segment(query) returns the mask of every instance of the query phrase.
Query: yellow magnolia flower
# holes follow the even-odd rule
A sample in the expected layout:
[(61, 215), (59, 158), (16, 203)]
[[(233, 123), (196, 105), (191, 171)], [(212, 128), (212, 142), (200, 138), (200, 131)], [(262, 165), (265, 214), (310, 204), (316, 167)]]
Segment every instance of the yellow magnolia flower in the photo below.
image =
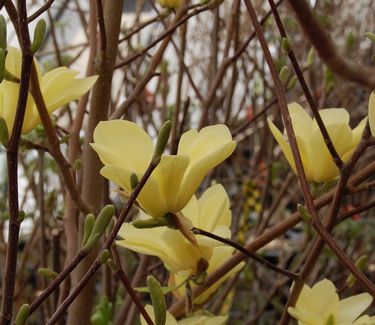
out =
[[(326, 146), (320, 130), (315, 120), (311, 118), (307, 112), (298, 103), (291, 103), (288, 107), (303, 165), (306, 175), (308, 181), (319, 182), (327, 182), (332, 180), (338, 176), (339, 172)], [(345, 162), (349, 159), (360, 140), (365, 124), (366, 120), (362, 120), (356, 128), (352, 130), (349, 125), (349, 113), (344, 109), (340, 108), (320, 109), (320, 115), (336, 150), (341, 159)], [(290, 145), (285, 135), (280, 132), (270, 119), (268, 119), (268, 124), (273, 135), (277, 141), (293, 170), (296, 171), (295, 164)]]
[(368, 107), (368, 112), (369, 124), (372, 135), (375, 136), (375, 91), (373, 91), (370, 96)]
[[(236, 143), (232, 139), (229, 129), (224, 125), (207, 126), (199, 131), (193, 130), (184, 133), (180, 140), (177, 155), (164, 155), (140, 193), (137, 200), (141, 207), (152, 217), (162, 217), (168, 213), (176, 213), (182, 210), (196, 191), (207, 172), (223, 161), (233, 152)], [(95, 130), (93, 148), (98, 154), (104, 166), (101, 171), (102, 175), (123, 188), (127, 193), (131, 192), (130, 176), (134, 173), (141, 178), (150, 162), (154, 151), (154, 143), (145, 131), (132, 122), (123, 120), (114, 120), (99, 123)]]
[(375, 317), (370, 317), (366, 315), (359, 317), (362, 312), (372, 303), (372, 297), (367, 293), (359, 294), (340, 300), (335, 287), (331, 281), (325, 279), (315, 284), (312, 288), (306, 285), (302, 289), (295, 307), (288, 307), (289, 314), (298, 320), (299, 325), (375, 325)]
[[(221, 285), (225, 281), (233, 276), (243, 268), (246, 262), (241, 262), (235, 267), (234, 267), (200, 295), (194, 298), (194, 304), (198, 305), (202, 304), (210, 298), (216, 291)], [(234, 250), (232, 247), (222, 246), (214, 247), (212, 255), (209, 261), (209, 265), (206, 271), (208, 276), (213, 272), (232, 256)], [(175, 273), (171, 273), (169, 279), (169, 286), (174, 287), (182, 283), (187, 278), (179, 274)], [(178, 298), (182, 297), (185, 293), (184, 287), (180, 287), (172, 292)], [(190, 287), (194, 288), (196, 286), (193, 282)]]
[[(34, 60), (36, 66), (40, 85), (44, 100), (49, 113), (51, 113), (60, 107), (80, 97), (92, 87), (98, 76), (78, 79), (75, 78), (79, 72), (62, 67), (54, 69), (42, 76), (40, 65), (36, 59)], [(19, 90), (19, 83), (7, 80), (3, 80), (0, 86), (0, 117), (4, 118), (10, 134), (12, 129), (15, 116)], [(24, 134), (31, 132), (41, 121), (35, 104), (31, 95), (29, 93), (22, 132)], [(6, 57), (6, 70), (16, 77), (20, 79), (21, 71), (21, 65), (22, 55), (19, 49), (12, 47), (8, 47), (8, 53)]]
[[(197, 243), (196, 247), (182, 235), (180, 231), (165, 227), (161, 227), (145, 229), (138, 229), (129, 223), (125, 223), (120, 230), (118, 235), (124, 239), (117, 241), (117, 244), (140, 253), (159, 257), (163, 261), (165, 266), (169, 271), (178, 273), (186, 277), (199, 273), (200, 262), (204, 260), (209, 262), (212, 254), (213, 247), (223, 244), (215, 240), (200, 235), (196, 235)], [(231, 214), (229, 200), (225, 190), (220, 184), (216, 184), (205, 191), (198, 201), (194, 195), (182, 211), (183, 215), (191, 221), (194, 226), (227, 238), (231, 236), (229, 227), (231, 223)]]
[[(228, 317), (226, 316), (209, 316), (203, 315), (193, 316), (177, 321), (168, 311), (165, 325), (225, 325)], [(154, 316), (153, 307), (150, 305), (146, 305), (145, 308), (148, 314), (151, 318), (153, 320), (154, 320)], [(141, 317), (141, 325), (147, 325), (147, 322), (143, 319), (145, 318)]]

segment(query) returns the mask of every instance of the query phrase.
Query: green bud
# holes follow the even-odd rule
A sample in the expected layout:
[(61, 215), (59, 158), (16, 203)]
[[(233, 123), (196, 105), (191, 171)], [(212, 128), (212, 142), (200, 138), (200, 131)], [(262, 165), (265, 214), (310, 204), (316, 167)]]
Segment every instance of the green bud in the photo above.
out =
[(366, 32), (365, 35), (368, 39), (375, 43), (375, 34), (370, 32)]
[(281, 46), (283, 49), (283, 50), (287, 52), (287, 53), (291, 51), (292, 49), (289, 41), (288, 38), (284, 37), (283, 39), (282, 37)]
[(108, 236), (112, 230), (116, 221), (116, 218), (115, 217), (111, 217), (113, 218), (111, 219), (109, 224), (106, 230), (106, 235)]
[(166, 304), (162, 288), (159, 282), (152, 276), (148, 276), (147, 278), (147, 282), (149, 289), (150, 294), (154, 312), (155, 321), (155, 325), (165, 325), (166, 323)]
[(6, 147), (8, 145), (9, 139), (9, 133), (7, 125), (5, 119), (2, 117), (0, 117), (0, 143)]
[(2, 52), (6, 53), (7, 47), (7, 27), (5, 19), (3, 15), (0, 15), (0, 48), (4, 51)]
[(308, 53), (305, 65), (306, 68), (310, 67), (313, 63), (315, 58), (315, 51), (313, 47), (311, 47)]
[(20, 223), (25, 219), (26, 215), (26, 213), (22, 210), (20, 210), (18, 214), (17, 222), (18, 221)]
[(76, 170), (80, 170), (82, 168), (82, 164), (81, 159), (77, 158), (74, 162), (72, 166), (73, 169)]
[(22, 325), (26, 324), (26, 321), (29, 315), (30, 309), (30, 308), (29, 304), (23, 304), (20, 308), (17, 314), (15, 322), (16, 325)]
[(131, 189), (134, 190), (134, 188), (138, 185), (139, 181), (137, 175), (134, 173), (133, 172), (130, 176), (130, 181)]
[(101, 253), (100, 256), (100, 260), (101, 264), (106, 264), (110, 256), (110, 253), (108, 249), (104, 249)]
[(169, 137), (171, 130), (171, 125), (172, 127), (171, 121), (166, 121), (162, 126), (159, 132), (154, 152), (152, 160), (157, 162), (161, 160), (160, 159), (167, 145)]
[(115, 273), (118, 270), (116, 265), (114, 261), (110, 258), (108, 258), (106, 262), (107, 266), (111, 269), (111, 271)]
[(89, 250), (97, 243), (100, 238), (104, 233), (110, 222), (115, 213), (115, 207), (112, 205), (106, 205), (102, 210), (97, 217), (91, 233), (87, 241), (84, 245), (83, 250)]
[(91, 234), (95, 223), (95, 216), (92, 214), (88, 214), (85, 219), (84, 226), (84, 235), (82, 241), (82, 248), (87, 242), (87, 241)]
[(299, 213), (302, 218), (306, 223), (310, 223), (310, 222), (312, 218), (311, 214), (308, 211), (303, 204), (298, 204), (297, 207), (297, 209)]
[(169, 225), (169, 220), (167, 220), (167, 218), (162, 217), (164, 218), (155, 218), (145, 219), (141, 220), (141, 219), (132, 221), (132, 225), (136, 228), (140, 229), (147, 228), (153, 228), (165, 226)]
[(42, 124), (38, 124), (35, 129), (35, 131), (38, 137), (43, 138), (45, 137), (45, 130), (43, 125)]
[(297, 76), (294, 75), (289, 81), (286, 87), (287, 87), (288, 90), (293, 89), (295, 87), (297, 80)]
[(69, 135), (64, 135), (60, 140), (59, 142), (60, 144), (64, 144), (68, 142), (70, 137)]
[(335, 85), (335, 78), (333, 72), (327, 67), (326, 66), (324, 73), (324, 87), (326, 92), (329, 92)]
[(44, 40), (46, 32), (46, 23), (44, 19), (43, 18), (38, 21), (36, 26), (34, 30), (34, 34), (33, 41), (31, 45), (31, 51), (34, 53), (39, 50)]
[(42, 276), (46, 278), (52, 279), (57, 278), (55, 277), (59, 274), (58, 273), (48, 268), (38, 268), (37, 272)]
[(5, 70), (6, 72), (5, 65), (5, 52), (0, 47), (0, 83), (2, 82), (5, 77)]
[[(368, 256), (366, 255), (362, 255), (356, 262), (355, 264), (358, 269), (362, 271), (366, 266), (368, 262)], [(350, 274), (347, 279), (346, 281), (346, 285), (350, 288), (354, 285), (356, 281), (356, 277), (352, 274)]]
[(289, 72), (289, 70), (288, 66), (283, 66), (281, 70), (280, 69), (279, 77), (282, 82), (285, 83), (287, 80)]

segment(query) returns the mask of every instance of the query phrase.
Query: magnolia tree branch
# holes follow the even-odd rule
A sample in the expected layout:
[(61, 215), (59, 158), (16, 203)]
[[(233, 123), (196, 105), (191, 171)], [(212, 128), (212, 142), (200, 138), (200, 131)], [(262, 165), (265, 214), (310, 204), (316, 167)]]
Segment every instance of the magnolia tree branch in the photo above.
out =
[(316, 18), (307, 0), (288, 0), (289, 3), (305, 33), (321, 58), (333, 72), (339, 76), (348, 80), (354, 81), (371, 89), (375, 89), (375, 69), (353, 61), (346, 58), (340, 53), (330, 36), (326, 33)]
[(18, 20), (15, 26), (20, 36), (20, 43), (22, 54), (22, 58), (21, 75), (18, 99), (14, 123), (7, 149), (8, 185), (9, 191), (8, 196), (9, 212), (8, 243), (5, 264), (5, 269), (2, 281), (3, 286), (2, 291), (2, 298), (0, 316), (0, 323), (3, 325), (11, 324), (13, 308), (13, 299), (16, 275), (18, 245), (20, 225), (21, 221), (19, 212), (18, 191), (18, 151), (20, 142), (20, 138), (25, 114), (28, 94), (33, 55), (30, 49), (30, 41), (27, 20), (26, 1), (19, 0), (18, 3)]

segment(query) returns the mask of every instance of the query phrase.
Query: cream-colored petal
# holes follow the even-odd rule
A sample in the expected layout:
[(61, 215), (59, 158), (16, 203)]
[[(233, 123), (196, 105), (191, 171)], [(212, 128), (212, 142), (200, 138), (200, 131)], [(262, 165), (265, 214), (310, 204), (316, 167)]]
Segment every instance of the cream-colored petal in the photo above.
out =
[[(191, 160), (185, 174), (179, 194), (178, 193), (180, 205), (184, 206), (187, 203), (198, 188), (203, 179), (208, 172), (219, 164), (231, 155), (234, 150), (236, 143), (233, 141), (227, 141), (223, 143), (215, 145), (202, 151), (198, 154), (189, 156)], [(209, 140), (208, 143), (204, 144), (201, 149), (205, 146), (209, 145)]]
[[(140, 205), (150, 216), (158, 218), (159, 217), (163, 217), (168, 210), (165, 202), (160, 190), (158, 182), (155, 178), (151, 175), (142, 189), (138, 196), (137, 201)], [(117, 184), (119, 186), (123, 188), (127, 193), (131, 192), (130, 178), (132, 173), (133, 172), (115, 165), (106, 165), (100, 171), (101, 175)], [(137, 174), (139, 180), (142, 175), (141, 174)]]
[(196, 139), (198, 135), (198, 131), (194, 129), (183, 133), (179, 141), (178, 149), (178, 153), (176, 154), (187, 154), (189, 153), (189, 149), (192, 145), (193, 143)]
[(44, 76), (43, 77), (41, 83), (41, 88), (47, 108), (50, 113), (73, 100), (80, 98), (83, 95), (90, 89), (97, 80), (97, 76), (94, 76), (85, 78), (75, 79), (79, 72), (78, 71), (70, 70), (64, 67), (60, 67), (51, 71)]
[(22, 54), (20, 49), (10, 46), (8, 46), (7, 49), (8, 52), (6, 58), (6, 62), (5, 66), (8, 71), (15, 76), (15, 77), (20, 78), (21, 74), (22, 60)]
[(309, 311), (301, 311), (293, 307), (289, 307), (288, 309), (288, 313), (294, 318), (298, 320), (298, 324), (301, 325), (325, 325), (325, 324), (323, 320), (319, 315)]
[(121, 160), (111, 161), (110, 164), (122, 164), (125, 159), (133, 171), (139, 173), (144, 173), (150, 163), (154, 148), (153, 142), (147, 133), (133, 122), (122, 120), (113, 120), (111, 121), (105, 121), (99, 123), (94, 132), (94, 142), (105, 146), (115, 154), (122, 158)]
[[(331, 124), (349, 124), (350, 116), (346, 109), (342, 108), (327, 108), (319, 110), (319, 113), (321, 117), (323, 122), (326, 127)], [(314, 119), (313, 125), (313, 129), (317, 129), (319, 128), (315, 120)]]
[[(309, 140), (309, 148), (311, 156), (310, 166), (313, 171), (313, 181), (318, 182), (327, 182), (332, 180), (337, 177), (339, 173), (338, 169), (335, 164), (330, 153), (327, 148), (320, 130), (314, 130)], [(348, 136), (348, 143), (351, 143), (351, 132), (349, 128), (349, 133), (343, 131), (343, 136)]]
[(301, 292), (295, 307), (298, 310), (303, 313), (306, 312), (310, 312), (319, 315), (322, 319), (326, 320), (331, 315), (336, 316), (338, 311), (339, 298), (336, 292), (336, 289), (332, 282), (326, 279), (324, 279), (314, 285), (311, 289), (305, 285)]
[(312, 119), (305, 109), (302, 108), (298, 103), (294, 102), (289, 104), (288, 103), (288, 108), (292, 123), (295, 134), (297, 134), (303, 137), (309, 135), (311, 131), (313, 121)]
[(271, 132), (279, 145), (285, 156), (291, 167), (295, 172), (296, 170), (295, 163), (293, 157), (290, 145), (287, 141), (283, 134), (282, 134), (272, 121), (272, 120), (268, 118), (267, 121)]
[(226, 322), (228, 318), (227, 316), (206, 316), (200, 315), (202, 316), (194, 316), (183, 319), (178, 322), (179, 325), (221, 325), (226, 324)]
[(91, 146), (95, 151), (98, 155), (101, 161), (104, 165), (113, 164), (117, 166), (120, 166), (126, 169), (130, 170), (134, 170), (129, 160), (128, 160), (122, 155), (121, 154), (120, 150), (116, 150), (106, 145), (98, 143), (90, 143)]
[[(165, 325), (176, 325), (178, 324), (175, 318), (167, 311), (167, 314), (166, 321)], [(151, 305), (146, 305), (145, 308), (146, 311), (152, 320), (154, 321), (155, 319), (153, 308)], [(140, 317), (141, 325), (147, 325), (147, 323), (143, 317), (142, 316)]]
[(352, 130), (352, 140), (351, 144), (347, 149), (347, 151), (343, 154), (341, 158), (345, 162), (349, 160), (360, 141), (365, 127), (367, 122), (367, 117), (363, 119), (362, 119), (360, 123)]
[(340, 301), (339, 304), (338, 322), (348, 322), (353, 323), (364, 311), (371, 303), (373, 299), (368, 293), (361, 293), (363, 294), (358, 294), (347, 298)]
[(185, 206), (186, 202), (182, 203), (182, 204), (178, 201), (178, 197), (177, 193), (179, 192), (184, 175), (189, 163), (189, 157), (181, 155), (163, 155), (160, 162), (154, 171), (153, 175), (158, 183), (160, 188), (161, 194), (165, 201), (168, 211), (165, 212), (171, 212), (175, 213), (180, 211)]
[(372, 91), (372, 92), (369, 99), (368, 110), (369, 125), (371, 130), (372, 135), (375, 136), (375, 91)]
[(199, 222), (196, 227), (200, 228), (207, 231), (211, 231), (219, 225), (223, 225), (229, 227), (231, 223), (231, 215), (229, 199), (227, 194), (224, 188), (221, 184), (215, 184), (206, 190), (198, 201), (200, 214)]
[(198, 201), (195, 195), (193, 195), (191, 199), (188, 203), (182, 210), (182, 214), (192, 222), (193, 226), (198, 227), (199, 223), (199, 214)]
[(117, 241), (117, 245), (125, 247), (136, 252), (159, 257), (170, 271), (175, 272), (183, 271), (191, 273), (195, 272), (197, 264), (197, 262), (201, 256), (199, 250), (188, 242), (179, 231), (163, 227), (144, 229), (138, 229), (130, 224), (124, 224), (121, 228), (119, 235), (124, 240)]

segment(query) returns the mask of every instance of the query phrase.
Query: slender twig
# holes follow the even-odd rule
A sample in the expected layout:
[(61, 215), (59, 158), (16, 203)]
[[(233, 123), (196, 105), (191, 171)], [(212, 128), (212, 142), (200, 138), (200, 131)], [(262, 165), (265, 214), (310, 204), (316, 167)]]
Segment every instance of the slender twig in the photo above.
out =
[(48, 0), (45, 4), (27, 18), (27, 22), (29, 23), (36, 19), (46, 11), (50, 8), (54, 1), (55, 0)]
[(238, 250), (255, 261), (272, 270), (277, 273), (281, 274), (291, 279), (295, 280), (299, 277), (297, 274), (281, 268), (269, 262), (258, 255), (248, 250), (239, 244), (227, 238), (223, 238), (217, 235), (195, 227), (193, 227), (192, 231), (194, 234), (201, 235), (214, 239), (234, 248)]
[(1, 324), (6, 325), (10, 324), (12, 318), (13, 300), (16, 273), (17, 259), (17, 251), (20, 225), (19, 214), (18, 191), (18, 151), (23, 122), (25, 114), (26, 108), (33, 55), (30, 49), (30, 41), (27, 22), (26, 0), (25, 1), (18, 1), (18, 12), (19, 18), (17, 19), (15, 27), (19, 32), (22, 55), (22, 61), (19, 93), (14, 123), (8, 145), (7, 150), (8, 182), (9, 191), (8, 195), (9, 211), (8, 245), (5, 264), (5, 269), (3, 279), (3, 290), (0, 315)]
[[(121, 226), (126, 220), (132, 207), (138, 196), (143, 187), (153, 171), (156, 167), (158, 163), (157, 161), (153, 160), (147, 169), (137, 185), (132, 192), (129, 197), (111, 232), (108, 236), (101, 250), (102, 253), (105, 249), (109, 249), (113, 243)], [(55, 312), (47, 323), (47, 325), (55, 324), (55, 323), (66, 311), (70, 305), (83, 289), (89, 281), (95, 274), (102, 265), (100, 259), (100, 254), (88, 270), (84, 276), (67, 298), (65, 299)]]

